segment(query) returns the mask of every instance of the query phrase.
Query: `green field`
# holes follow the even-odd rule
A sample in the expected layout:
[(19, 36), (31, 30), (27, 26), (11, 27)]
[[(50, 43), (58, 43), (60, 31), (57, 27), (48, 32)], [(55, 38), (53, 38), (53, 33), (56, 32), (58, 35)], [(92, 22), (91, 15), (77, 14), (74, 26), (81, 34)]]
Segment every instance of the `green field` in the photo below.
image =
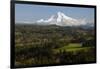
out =
[(92, 48), (95, 48), (90, 46), (86, 47), (82, 47), (80, 43), (71, 43), (67, 45), (60, 48), (54, 49), (55, 52), (59, 52), (60, 50), (69, 51), (69, 52), (73, 51), (74, 52), (82, 50), (87, 51)]

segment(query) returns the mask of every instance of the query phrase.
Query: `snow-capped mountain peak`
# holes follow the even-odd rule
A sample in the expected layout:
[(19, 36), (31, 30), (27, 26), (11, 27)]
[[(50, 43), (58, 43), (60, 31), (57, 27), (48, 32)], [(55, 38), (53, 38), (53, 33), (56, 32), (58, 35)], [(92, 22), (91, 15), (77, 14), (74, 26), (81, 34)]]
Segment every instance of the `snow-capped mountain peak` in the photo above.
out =
[(67, 16), (63, 13), (62, 12), (58, 12), (58, 16), (59, 16), (65, 19), (69, 19), (72, 20), (72, 18)]
[(75, 19), (65, 15), (64, 13), (60, 12), (59, 11), (56, 15), (52, 15), (50, 18), (46, 19), (41, 19), (37, 21), (38, 25), (40, 23), (41, 24), (42, 22), (44, 26), (44, 24), (49, 25), (53, 24), (61, 26), (75, 26), (84, 25), (86, 23), (85, 20), (81, 20)]

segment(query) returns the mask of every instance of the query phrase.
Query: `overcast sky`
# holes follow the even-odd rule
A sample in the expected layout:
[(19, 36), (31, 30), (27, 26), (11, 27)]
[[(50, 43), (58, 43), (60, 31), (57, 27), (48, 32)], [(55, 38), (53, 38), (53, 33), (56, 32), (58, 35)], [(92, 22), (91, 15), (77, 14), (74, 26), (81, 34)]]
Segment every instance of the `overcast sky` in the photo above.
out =
[(29, 22), (34, 22), (40, 19), (46, 19), (50, 17), (52, 15), (58, 14), (56, 13), (59, 12), (59, 11), (63, 13), (67, 16), (78, 19), (86, 19), (87, 22), (92, 22), (93, 24), (94, 20), (94, 8), (85, 8), (79, 7), (81, 8), (77, 7), (66, 7), (54, 6), (40, 5), (36, 5), (22, 4), (16, 4), (15, 7), (15, 20), (16, 24), (18, 22), (26, 22), (24, 21)]

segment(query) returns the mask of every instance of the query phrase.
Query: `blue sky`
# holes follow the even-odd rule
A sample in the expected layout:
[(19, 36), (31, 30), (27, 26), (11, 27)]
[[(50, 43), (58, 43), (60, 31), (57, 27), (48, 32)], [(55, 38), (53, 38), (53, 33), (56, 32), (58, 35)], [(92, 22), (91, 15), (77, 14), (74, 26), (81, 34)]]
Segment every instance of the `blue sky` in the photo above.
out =
[(54, 6), (40, 5), (36, 5), (22, 4), (16, 4), (15, 7), (15, 22), (25, 22), (23, 21), (33, 22), (43, 18), (44, 19), (48, 18), (52, 15), (58, 14), (56, 13), (59, 12), (59, 11), (64, 13), (66, 15), (73, 18), (80, 19), (86, 19), (87, 22), (94, 22), (94, 8), (83, 8), (79, 7), (81, 8), (77, 7), (68, 7)]

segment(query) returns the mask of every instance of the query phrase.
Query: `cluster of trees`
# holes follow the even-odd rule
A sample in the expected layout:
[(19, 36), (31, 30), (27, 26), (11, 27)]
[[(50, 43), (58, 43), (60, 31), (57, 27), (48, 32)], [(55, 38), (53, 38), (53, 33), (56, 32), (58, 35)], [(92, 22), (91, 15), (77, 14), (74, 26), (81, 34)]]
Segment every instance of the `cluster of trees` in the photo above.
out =
[(75, 52), (71, 51), (73, 52), (64, 51), (66, 50), (61, 50), (57, 53), (53, 53), (55, 52), (50, 48), (46, 47), (31, 47), (24, 49), (23, 47), (19, 52), (17, 49), (16, 54), (16, 62), (18, 62), (21, 64), (16, 64), (16, 67), (25, 66), (36, 66), (46, 64), (71, 64), (80, 63), (84, 63), (95, 62), (96, 58), (95, 57), (95, 50), (92, 48), (87, 50), (89, 51), (87, 51), (83, 50)]

